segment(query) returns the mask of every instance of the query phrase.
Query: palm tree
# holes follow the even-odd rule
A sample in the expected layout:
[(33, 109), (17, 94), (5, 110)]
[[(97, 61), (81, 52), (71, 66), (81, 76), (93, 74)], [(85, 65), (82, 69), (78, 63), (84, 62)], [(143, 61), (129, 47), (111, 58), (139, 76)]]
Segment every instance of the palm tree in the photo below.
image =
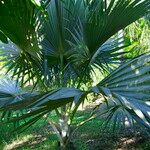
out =
[[(77, 111), (79, 106), (85, 101), (89, 94), (93, 94), (96, 97), (101, 95), (104, 99), (101, 104), (97, 105), (88, 121), (97, 117), (104, 115), (107, 124), (110, 120), (114, 127), (125, 126), (128, 121), (128, 125), (134, 125), (135, 122), (139, 123), (145, 127), (150, 128), (150, 75), (149, 77), (150, 68), (149, 64), (150, 60), (150, 54), (148, 53), (130, 60), (125, 58), (123, 49), (128, 46), (122, 36), (118, 36), (118, 31), (126, 27), (130, 24), (143, 16), (150, 11), (150, 0), (50, 0), (37, 1), (35, 0), (6, 0), (0, 1), (0, 20), (1, 58), (5, 62), (4, 66), (7, 70), (7, 74), (9, 73), (23, 89), (29, 86), (33, 87), (31, 91), (23, 92), (16, 92), (16, 90), (6, 90), (0, 89), (0, 110), (2, 113), (2, 122), (9, 123), (25, 120), (17, 129), (22, 131), (26, 129), (41, 118), (53, 110), (59, 118), (59, 122), (52, 122), (50, 117), (49, 122), (58, 136), (61, 149), (68, 149), (71, 144), (70, 137), (74, 132), (71, 126), (74, 116)], [(97, 85), (93, 86), (93, 76), (90, 74), (97, 74), (97, 69), (102, 75), (108, 75), (103, 79)], [(19, 114), (14, 116), (15, 112)]]

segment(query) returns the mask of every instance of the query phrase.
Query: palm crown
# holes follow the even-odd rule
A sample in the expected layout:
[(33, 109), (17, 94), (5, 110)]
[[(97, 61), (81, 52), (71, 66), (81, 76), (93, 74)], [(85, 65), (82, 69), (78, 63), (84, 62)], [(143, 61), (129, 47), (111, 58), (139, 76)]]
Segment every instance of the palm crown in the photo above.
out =
[[(1, 111), (5, 112), (9, 111), (26, 110), (30, 109), (30, 112), (23, 114), (16, 118), (12, 118), (8, 122), (13, 122), (27, 118), (30, 118), (30, 120), (18, 128), (28, 127), (39, 119), (45, 114), (53, 110), (62, 111), (56, 108), (66, 106), (69, 110), (72, 118), (78, 107), (82, 103), (89, 93), (102, 94), (105, 100), (104, 104), (99, 106), (98, 109), (101, 108), (97, 115), (102, 115), (104, 112), (107, 116), (107, 120), (115, 119), (115, 125), (120, 122), (123, 125), (126, 120), (131, 124), (135, 121), (147, 127), (150, 127), (150, 118), (149, 97), (150, 80), (149, 73), (150, 69), (149, 62), (150, 60), (149, 53), (128, 61), (125, 57), (125, 53), (122, 49), (128, 45), (124, 40), (123, 36), (117, 35), (118, 31), (124, 28), (150, 11), (150, 0), (144, 0), (62, 0), (41, 1), (40, 4), (33, 0), (0, 1), (0, 38), (3, 43), (0, 43), (2, 59), (5, 63), (4, 65), (7, 69), (7, 73), (11, 72), (13, 77), (24, 87), (30, 83), (38, 92), (29, 96), (25, 97), (20, 101), (12, 101), (1, 106)], [(110, 74), (94, 87), (90, 86), (92, 82), (92, 78), (91, 74), (97, 69), (102, 73)], [(0, 95), (1, 100), (9, 95), (1, 90)], [(14, 92), (10, 97), (14, 98)]]

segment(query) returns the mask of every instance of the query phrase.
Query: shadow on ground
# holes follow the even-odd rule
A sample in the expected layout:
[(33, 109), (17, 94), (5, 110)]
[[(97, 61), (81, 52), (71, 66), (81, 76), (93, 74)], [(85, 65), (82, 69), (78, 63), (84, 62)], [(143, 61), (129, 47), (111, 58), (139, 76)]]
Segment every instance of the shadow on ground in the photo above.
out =
[[(144, 130), (138, 126), (134, 130), (129, 128), (125, 130), (118, 131), (114, 133), (112, 130), (104, 129), (101, 128), (102, 121), (100, 119), (96, 119), (87, 123), (83, 126), (77, 130), (72, 138), (72, 140), (77, 150), (150, 150), (150, 136), (146, 133), (149, 133), (145, 130)], [(29, 130), (20, 135), (14, 137), (1, 145), (0, 146), (0, 150), (32, 150), (30, 149), (40, 150), (44, 149), (45, 150), (55, 150), (57, 142), (57, 137), (52, 132), (52, 130), (50, 126), (46, 123), (41, 122), (35, 125)], [(74, 123), (80, 122), (86, 118), (88, 118), (89, 113), (80, 111), (77, 115)], [(9, 139), (9, 136), (7, 136), (6, 139)], [(40, 123), (40, 126), (36, 126), (39, 125)]]

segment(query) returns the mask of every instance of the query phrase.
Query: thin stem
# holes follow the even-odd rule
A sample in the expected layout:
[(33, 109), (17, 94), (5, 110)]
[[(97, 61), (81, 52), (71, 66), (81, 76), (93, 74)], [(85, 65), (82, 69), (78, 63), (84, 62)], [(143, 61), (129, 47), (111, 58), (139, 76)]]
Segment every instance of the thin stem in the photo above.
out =
[(102, 116), (106, 114), (109, 110), (106, 110), (106, 111), (99, 114), (100, 115), (95, 114), (93, 115), (89, 118), (83, 121), (77, 125), (77, 126), (73, 131), (71, 135), (72, 137), (73, 135), (76, 131), (77, 129), (78, 131), (79, 127), (83, 126), (83, 125), (92, 120), (100, 116)]
[(73, 131), (71, 134), (71, 136), (73, 136), (75, 132), (79, 129), (79, 127), (83, 126), (84, 124), (96, 118), (97, 116), (98, 115), (94, 115), (92, 116), (86, 120), (77, 125), (77, 126)]

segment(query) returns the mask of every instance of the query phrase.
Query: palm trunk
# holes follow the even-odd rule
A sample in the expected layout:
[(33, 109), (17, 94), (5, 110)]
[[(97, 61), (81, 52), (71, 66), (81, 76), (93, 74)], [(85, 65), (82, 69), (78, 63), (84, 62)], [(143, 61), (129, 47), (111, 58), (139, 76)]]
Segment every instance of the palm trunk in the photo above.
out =
[(70, 124), (69, 126), (68, 121), (69, 119), (67, 115), (64, 115), (60, 118), (59, 123), (60, 129), (60, 133), (61, 139), (59, 143), (60, 143), (59, 146), (60, 150), (74, 150), (73, 143), (72, 145), (70, 134), (71, 136), (70, 132), (71, 134), (70, 129)]
[(61, 115), (59, 120), (59, 123), (57, 124), (50, 121), (49, 122), (54, 131), (57, 136), (59, 141), (58, 144), (58, 150), (75, 150), (75, 149), (72, 142), (71, 141), (71, 132), (70, 125), (68, 121), (69, 121), (69, 117), (66, 115)]

